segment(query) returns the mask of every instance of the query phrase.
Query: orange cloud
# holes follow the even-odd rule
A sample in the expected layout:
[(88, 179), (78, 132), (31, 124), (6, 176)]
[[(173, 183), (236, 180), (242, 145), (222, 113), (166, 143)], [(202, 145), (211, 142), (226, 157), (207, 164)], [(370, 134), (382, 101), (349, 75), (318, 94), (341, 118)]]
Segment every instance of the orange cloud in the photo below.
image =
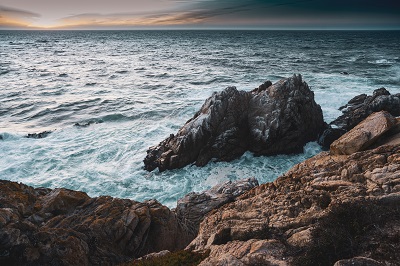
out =
[(182, 12), (178, 12), (176, 13), (170, 13), (142, 16), (135, 14), (113, 14), (109, 15), (97, 14), (84, 14), (65, 18), (59, 21), (59, 24), (54, 27), (61, 28), (92, 27), (106, 27), (129, 26), (135, 27), (136, 26), (165, 26), (180, 25), (195, 24), (203, 21), (203, 19), (198, 18), (194, 17), (190, 17), (188, 13)]
[(11, 8), (0, 6), (0, 28), (22, 28), (31, 27), (31, 25), (32, 21), (41, 16), (38, 14), (27, 11)]

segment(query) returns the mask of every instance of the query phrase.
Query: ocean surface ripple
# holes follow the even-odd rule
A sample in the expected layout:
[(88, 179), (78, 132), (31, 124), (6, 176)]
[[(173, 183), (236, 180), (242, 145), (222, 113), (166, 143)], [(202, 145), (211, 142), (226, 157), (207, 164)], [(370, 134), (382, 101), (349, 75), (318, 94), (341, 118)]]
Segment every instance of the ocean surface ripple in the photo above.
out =
[[(201, 191), (221, 182), (254, 176), (262, 182), (272, 181), (295, 164), (319, 152), (321, 148), (315, 143), (306, 144), (303, 154), (266, 157), (255, 157), (249, 153), (232, 162), (211, 163), (202, 168), (191, 166), (161, 173), (144, 171), (142, 162), (148, 147), (154, 145), (179, 129), (214, 91), (220, 91), (230, 85), (242, 90), (251, 90), (267, 80), (274, 82), (300, 72), (315, 94), (316, 100), (322, 107), (326, 122), (331, 121), (341, 113), (337, 109), (354, 96), (363, 93), (371, 94), (374, 89), (385, 87), (392, 93), (400, 93), (400, 31), (394, 31), (14, 31), (0, 31), (0, 178), (23, 182), (33, 186), (62, 187), (85, 191), (91, 196), (105, 195), (142, 200), (154, 198), (173, 208), (178, 198), (191, 191)], [(56, 130), (44, 139), (23, 138), (29, 133), (38, 133), (46, 130)]]

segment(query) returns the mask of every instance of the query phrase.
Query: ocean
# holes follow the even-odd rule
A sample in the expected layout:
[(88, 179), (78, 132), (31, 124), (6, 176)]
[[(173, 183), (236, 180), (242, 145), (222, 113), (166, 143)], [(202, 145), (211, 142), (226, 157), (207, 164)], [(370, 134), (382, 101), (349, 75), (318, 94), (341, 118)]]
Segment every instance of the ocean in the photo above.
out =
[[(201, 106), (212, 93), (234, 85), (240, 90), (252, 90), (267, 80), (276, 81), (300, 73), (314, 92), (316, 102), (321, 105), (326, 123), (340, 115), (338, 108), (360, 93), (372, 94), (373, 90), (384, 87), (392, 93), (400, 93), (400, 31), (170, 31), (0, 31), (0, 179), (22, 182), (35, 187), (63, 187), (87, 192), (91, 196), (107, 195), (138, 200), (155, 199), (170, 207), (175, 207), (177, 199), (192, 191), (198, 192), (225, 181), (256, 177), (260, 183), (272, 181), (295, 164), (321, 151), (317, 143), (307, 143), (302, 154), (256, 157), (249, 153), (232, 162), (210, 163), (204, 167), (188, 166), (182, 169), (162, 172), (143, 170), (143, 161), (148, 147), (155, 145), (179, 129)], [(54, 131), (43, 139), (24, 138), (28, 133), (38, 133), (47, 130)]]

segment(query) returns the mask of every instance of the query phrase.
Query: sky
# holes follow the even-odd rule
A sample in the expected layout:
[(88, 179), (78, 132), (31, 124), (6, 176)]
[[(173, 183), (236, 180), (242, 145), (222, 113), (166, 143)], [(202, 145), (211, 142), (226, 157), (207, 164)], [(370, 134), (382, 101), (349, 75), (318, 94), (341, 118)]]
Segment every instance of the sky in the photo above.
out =
[(142, 0), (0, 0), (0, 29), (164, 29), (174, 28), (181, 29), (305, 29), (400, 29), (400, 0), (271, 0)]

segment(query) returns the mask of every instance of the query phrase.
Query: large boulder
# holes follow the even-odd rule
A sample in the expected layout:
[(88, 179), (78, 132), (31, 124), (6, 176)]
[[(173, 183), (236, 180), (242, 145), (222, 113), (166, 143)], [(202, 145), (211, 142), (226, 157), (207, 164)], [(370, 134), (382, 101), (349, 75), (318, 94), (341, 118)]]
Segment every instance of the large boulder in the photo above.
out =
[(22, 184), (8, 181), (0, 180), (0, 265), (114, 265), (142, 255), (167, 249), (172, 251), (183, 248), (194, 238), (195, 234), (189, 232), (172, 211), (154, 200), (146, 201), (142, 203), (130, 200), (114, 198), (106, 196), (91, 198), (83, 192), (61, 189), (53, 189), (33, 188)]
[(313, 93), (302, 79), (301, 75), (295, 75), (289, 78), (284, 79), (274, 84), (268, 81), (255, 90), (249, 92), (239, 91), (234, 87), (230, 87), (219, 93), (215, 93), (206, 101), (198, 112), (180, 129), (176, 135), (172, 134), (157, 145), (149, 148), (144, 162), (146, 170), (151, 171), (157, 168), (161, 171), (168, 169), (180, 168), (194, 162), (198, 166), (204, 166), (213, 158), (220, 161), (229, 161), (238, 157), (248, 150), (258, 155), (288, 154), (302, 151), (304, 144), (317, 138), (324, 127), (322, 112), (320, 106), (315, 103)]
[[(260, 185), (238, 197), (232, 202), (210, 212), (200, 224), (199, 233), (186, 249), (194, 251), (210, 251), (209, 257), (203, 260), (200, 265), (351, 265), (397, 265), (400, 260), (400, 177), (400, 145), (391, 145), (395, 139), (400, 140), (400, 134), (389, 135), (383, 134), (381, 138), (382, 145), (350, 154), (338, 155), (327, 152), (323, 152), (297, 165), (273, 182)], [(370, 128), (372, 134), (375, 129)]]
[(343, 114), (330, 123), (326, 130), (322, 134), (318, 141), (321, 146), (328, 148), (334, 141), (357, 125), (371, 114), (374, 112), (385, 111), (389, 112), (392, 116), (400, 116), (400, 94), (391, 95), (385, 88), (381, 88), (374, 91), (372, 95), (363, 94), (356, 96), (347, 103), (346, 105), (339, 108)]
[(367, 149), (369, 147), (387, 132), (391, 129), (397, 126), (397, 122), (396, 118), (389, 113), (385, 111), (381, 111), (372, 114), (359, 124), (348, 132), (335, 141), (330, 145), (330, 150), (331, 154), (338, 154), (336, 155), (345, 154), (349, 155), (353, 153)]

